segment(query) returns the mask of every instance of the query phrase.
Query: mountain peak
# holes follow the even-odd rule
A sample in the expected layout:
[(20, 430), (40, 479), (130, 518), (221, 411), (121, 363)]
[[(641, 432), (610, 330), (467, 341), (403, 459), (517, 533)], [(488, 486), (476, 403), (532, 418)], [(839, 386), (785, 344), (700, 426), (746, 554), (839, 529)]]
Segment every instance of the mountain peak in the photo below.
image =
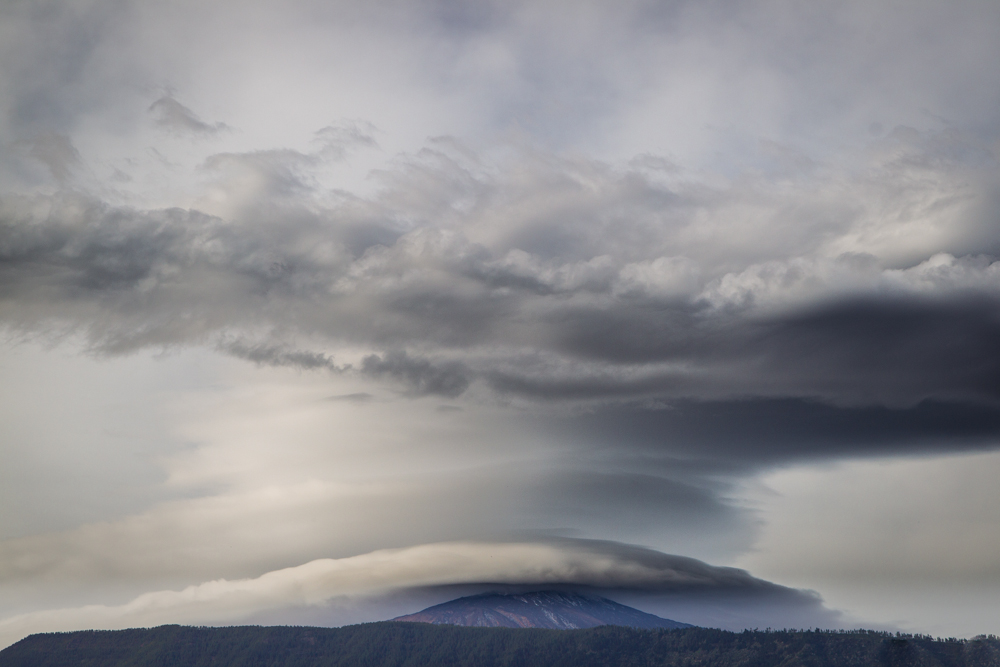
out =
[(652, 615), (602, 597), (548, 590), (518, 594), (487, 593), (460, 598), (427, 608), (422, 611), (392, 619), (398, 621), (485, 627), (505, 627), (567, 629), (587, 628), (603, 625), (615, 625), (644, 628), (682, 628), (690, 625)]

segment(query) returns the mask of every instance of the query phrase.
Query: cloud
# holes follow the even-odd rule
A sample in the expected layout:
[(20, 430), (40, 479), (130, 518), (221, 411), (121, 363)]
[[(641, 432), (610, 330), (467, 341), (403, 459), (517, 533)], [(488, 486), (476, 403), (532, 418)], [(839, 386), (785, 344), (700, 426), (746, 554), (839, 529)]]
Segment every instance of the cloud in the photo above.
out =
[(309, 171), (318, 161), (317, 156), (290, 149), (269, 149), (238, 153), (219, 153), (211, 155), (204, 161), (203, 169), (219, 175), (217, 184), (221, 191), (246, 203), (258, 205), (262, 202), (308, 196), (314, 188), (308, 175)]
[(405, 351), (388, 352), (384, 356), (372, 355), (366, 356), (362, 361), (361, 370), (364, 374), (374, 377), (388, 376), (402, 381), (413, 395), (437, 395), (453, 398), (463, 393), (469, 387), (468, 371), (463, 364), (456, 362), (448, 362), (436, 365), (425, 359), (419, 359), (408, 356)]
[(213, 135), (230, 128), (223, 122), (208, 123), (202, 120), (190, 109), (180, 103), (169, 95), (164, 95), (150, 105), (149, 111), (155, 115), (155, 122), (160, 127), (177, 132), (185, 132), (200, 135)]
[(61, 184), (65, 184), (71, 175), (71, 171), (81, 165), (81, 157), (78, 151), (67, 136), (50, 132), (39, 135), (30, 143), (30, 156), (43, 163), (50, 171), (54, 179)]
[(383, 550), (349, 558), (316, 560), (296, 567), (273, 571), (251, 579), (209, 581), (180, 590), (148, 592), (118, 606), (91, 606), (33, 612), (0, 620), (0, 642), (6, 646), (29, 633), (87, 628), (105, 629), (174, 623), (197, 624), (229, 624), (291, 608), (358, 607), (364, 612), (365, 601), (410, 589), (436, 589), (439, 597), (448, 589), (490, 589), (498, 586), (525, 588), (568, 587), (592, 589), (610, 595), (625, 592), (696, 598), (701, 596), (742, 598), (744, 605), (742, 612), (757, 611), (759, 621), (769, 618), (769, 607), (794, 608), (802, 622), (836, 622), (836, 614), (825, 609), (816, 594), (786, 588), (755, 578), (743, 570), (710, 566), (700, 561), (616, 543), (561, 540), (547, 543), (487, 543), (465, 542), (429, 544), (400, 549)]
[(365, 403), (374, 399), (373, 395), (366, 392), (356, 392), (354, 393), (338, 395), (329, 397), (328, 400), (335, 401), (342, 401), (354, 403)]
[[(161, 498), (152, 506), (42, 534), (29, 532), (0, 542), (0, 584), (6, 592), (0, 613), (23, 609), (25, 590), (68, 600), (109, 587), (117, 591), (133, 591), (139, 586), (173, 587), (220, 576), (246, 576), (327, 555), (342, 556), (393, 546), (466, 539), (489, 540), (565, 535), (644, 543), (714, 559), (750, 545), (755, 529), (745, 508), (730, 499), (738, 488), (729, 470), (688, 458), (646, 455), (623, 442), (610, 452), (580, 438), (567, 444), (524, 419), (511, 421), (493, 409), (467, 404), (462, 411), (438, 412), (438, 401), (383, 400), (327, 400), (330, 384), (364, 386), (351, 374), (306, 375), (281, 368), (249, 368), (202, 391), (171, 398), (171, 393), (135, 397), (139, 407), (151, 401), (170, 413), (168, 441), (148, 454), (164, 481), (155, 486)], [(89, 484), (57, 469), (59, 495), (42, 483), (32, 500), (40, 506), (66, 496), (66, 484), (87, 493)], [(52, 436), (35, 446), (40, 457), (60, 451)], [(54, 434), (73, 433), (80, 420), (66, 417)], [(95, 451), (91, 443), (78, 439), (81, 459)], [(239, 369), (237, 361), (224, 359), (218, 363)]]
[(313, 140), (319, 147), (319, 154), (325, 158), (337, 160), (344, 158), (350, 151), (361, 148), (377, 148), (378, 144), (372, 135), (377, 132), (377, 128), (369, 122), (361, 120), (351, 120), (324, 127), (316, 132)]
[[(751, 180), (711, 186), (683, 180), (660, 181), (651, 174), (584, 159), (517, 150), (493, 164), (456, 143), (441, 140), (379, 175), (383, 187), (367, 198), (322, 200), (314, 177), (320, 157), (289, 149), (214, 154), (206, 162), (229, 201), (229, 218), (180, 209), (141, 210), (112, 206), (82, 194), (5, 196), (0, 216), (4, 262), (0, 279), (8, 306), (4, 320), (13, 330), (83, 330), (97, 349), (113, 352), (165, 345), (187, 345), (263, 327), (316, 337), (331, 347), (369, 348), (358, 369), (368, 376), (397, 383), (412, 395), (458, 396), (477, 383), (505, 397), (562, 402), (759, 398), (795, 398), (841, 404), (914, 405), (922, 401), (993, 401), (994, 303), (1000, 294), (998, 263), (989, 254), (958, 254), (974, 240), (989, 247), (977, 208), (985, 194), (958, 177), (973, 172), (983, 184), (996, 181), (996, 167), (965, 154), (962, 141), (943, 135), (936, 141), (918, 133), (899, 152), (875, 153), (875, 174), (849, 171), (785, 186)], [(256, 348), (232, 347), (246, 359), (276, 361), (281, 341), (261, 340)], [(348, 126), (321, 131), (348, 143), (368, 143), (361, 129)], [(320, 368), (319, 358), (300, 357), (295, 364)]]
[(223, 340), (219, 345), (219, 349), (234, 356), (251, 361), (259, 365), (280, 366), (290, 366), (308, 370), (321, 369), (327, 369), (336, 372), (342, 372), (350, 367), (338, 366), (331, 357), (323, 353), (292, 349), (281, 346), (265, 344), (250, 344), (242, 340)]
[(783, 398), (727, 401), (679, 401), (660, 406), (636, 405), (607, 406), (586, 414), (550, 418), (549, 432), (579, 443), (588, 442), (598, 447), (626, 449), (617, 443), (630, 443), (628, 449), (656, 458), (693, 457), (722, 464), (754, 467), (821, 459), (985, 450), (995, 448), (1000, 435), (1000, 412), (995, 405), (927, 401), (904, 407), (830, 405), (816, 401)]

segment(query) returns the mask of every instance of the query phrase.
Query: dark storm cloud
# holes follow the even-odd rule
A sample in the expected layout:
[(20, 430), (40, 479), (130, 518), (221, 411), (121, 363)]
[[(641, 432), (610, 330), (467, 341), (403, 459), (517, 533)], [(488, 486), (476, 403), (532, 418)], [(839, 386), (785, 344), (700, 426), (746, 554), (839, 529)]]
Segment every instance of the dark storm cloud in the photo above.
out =
[[(520, 375), (496, 370), (488, 380), (499, 391), (551, 400), (646, 395), (669, 397), (701, 395), (707, 398), (723, 395), (742, 396), (791, 394), (848, 404), (874, 402), (892, 405), (913, 404), (930, 398), (994, 402), (1000, 399), (1000, 301), (991, 295), (957, 293), (949, 299), (891, 295), (841, 300), (776, 316), (742, 317), (702, 310), (695, 305), (683, 308), (653, 303), (623, 304), (601, 309), (580, 309), (548, 322), (556, 351), (586, 362), (613, 363), (627, 367), (650, 367), (645, 373), (629, 375), (612, 373), (561, 377), (549, 373)], [(694, 360), (704, 365), (705, 373), (692, 372), (687, 369), (659, 370), (657, 364)]]
[(775, 366), (784, 377), (800, 376), (803, 383), (811, 383), (822, 393), (822, 386), (849, 388), (844, 397), (849, 402), (881, 401), (887, 403), (910, 403), (927, 398), (986, 401), (995, 404), (1000, 398), (1000, 301), (994, 295), (958, 294), (946, 299), (920, 299), (894, 298), (853, 300), (796, 314), (766, 326), (751, 339), (764, 363)]
[(783, 462), (831, 458), (964, 451), (996, 448), (1000, 442), (1000, 407), (993, 405), (925, 401), (911, 407), (895, 408), (880, 406), (846, 407), (799, 399), (752, 399), (732, 401), (675, 401), (656, 410), (643, 405), (608, 407), (578, 416), (560, 418), (552, 424), (555, 432), (576, 442), (616, 451), (629, 442), (629, 450), (646, 452), (654, 461), (662, 456), (667, 467), (675, 457), (688, 457), (725, 468), (733, 464), (752, 467)]

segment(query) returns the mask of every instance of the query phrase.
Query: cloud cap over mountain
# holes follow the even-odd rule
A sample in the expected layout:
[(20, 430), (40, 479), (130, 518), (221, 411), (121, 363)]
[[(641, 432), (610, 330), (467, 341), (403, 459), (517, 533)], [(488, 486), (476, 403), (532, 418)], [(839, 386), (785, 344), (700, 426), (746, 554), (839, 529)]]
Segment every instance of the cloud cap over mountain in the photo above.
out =
[[(643, 593), (646, 607), (675, 607), (696, 615), (696, 622), (730, 627), (755, 620), (769, 619), (778, 622), (794, 617), (810, 623), (837, 624), (837, 614), (823, 607), (818, 596), (757, 579), (738, 569), (714, 567), (697, 560), (616, 543), (563, 540), (544, 543), (443, 543), (379, 551), (343, 559), (323, 559), (249, 579), (209, 581), (178, 591), (149, 592), (119, 606), (91, 606), (40, 611), (9, 618), (0, 623), (5, 646), (26, 634), (46, 628), (66, 630), (83, 627), (114, 628), (154, 625), (172, 620), (189, 624), (219, 623), (228, 620), (279, 622), (291, 618), (327, 624), (343, 617), (366, 618), (421, 601), (446, 598), (450, 591), (514, 587), (572, 587), (603, 591), (608, 594)], [(685, 608), (689, 602), (702, 603), (707, 599), (726, 611), (726, 616), (713, 619), (710, 611)]]

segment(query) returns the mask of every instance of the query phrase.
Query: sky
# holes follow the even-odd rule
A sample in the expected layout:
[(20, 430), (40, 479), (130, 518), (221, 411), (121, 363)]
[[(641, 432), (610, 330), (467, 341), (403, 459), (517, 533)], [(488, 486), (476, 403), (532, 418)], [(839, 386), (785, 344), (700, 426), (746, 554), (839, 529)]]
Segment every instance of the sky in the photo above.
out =
[(602, 595), (678, 621), (723, 628), (867, 628), (961, 637), (1000, 631), (1000, 103), (1000, 5), (992, 0), (732, 1), (172, 0), (9, 0), (0, 14), (0, 647), (34, 632), (179, 624), (346, 624), (391, 618), (468, 593), (556, 588)]

